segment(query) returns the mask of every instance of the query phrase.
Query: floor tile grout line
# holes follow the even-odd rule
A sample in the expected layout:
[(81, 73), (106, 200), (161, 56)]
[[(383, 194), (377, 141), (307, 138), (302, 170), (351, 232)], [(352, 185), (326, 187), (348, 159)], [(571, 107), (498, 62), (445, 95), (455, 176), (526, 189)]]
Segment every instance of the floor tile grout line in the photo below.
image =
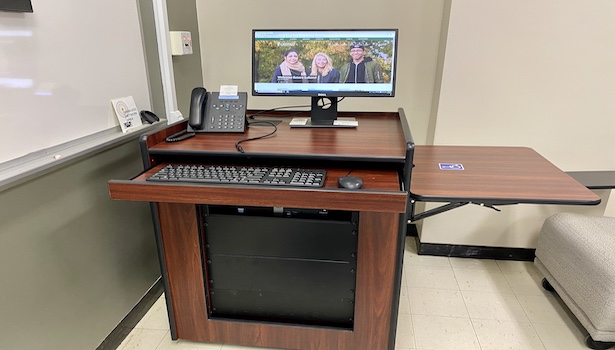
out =
[(159, 350), (159, 349), (167, 336), (168, 334), (169, 336), (170, 330), (166, 332), (165, 335), (156, 346), (154, 349), (155, 350)]
[(484, 349), (483, 348), (475, 326), (472, 317), (470, 316), (470, 312), (464, 296), (460, 285), (454, 270), (453, 268), (453, 271), (456, 281), (461, 297), (463, 303), (467, 314), (469, 318), (472, 329), (480, 350)]
[(412, 341), (414, 345), (414, 349), (416, 349), (418, 348), (416, 336), (416, 330), (414, 326), (415, 321), (413, 316), (411, 312), (410, 316), (410, 320), (412, 329)]
[[(538, 337), (544, 349), (547, 349), (547, 344), (546, 346), (545, 341), (541, 335), (535, 327), (534, 322), (530, 317), (530, 316), (525, 307), (524, 308), (522, 302), (519, 298), (518, 293), (515, 293), (515, 297), (519, 303), (522, 307), (524, 313), (530, 322), (531, 327), (534, 331)], [(549, 324), (551, 323), (547, 323), (545, 324)], [(544, 295), (547, 297), (549, 296)], [(524, 295), (526, 294), (521, 294)]]

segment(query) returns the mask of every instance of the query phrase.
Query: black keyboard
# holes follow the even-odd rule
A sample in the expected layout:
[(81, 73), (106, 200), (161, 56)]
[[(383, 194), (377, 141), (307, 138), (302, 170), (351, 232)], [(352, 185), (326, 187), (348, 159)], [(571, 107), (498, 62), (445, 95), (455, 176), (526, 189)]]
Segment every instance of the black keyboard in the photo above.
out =
[(311, 187), (322, 187), (326, 176), (326, 170), (277, 167), (243, 166), (196, 165), (190, 164), (169, 164), (149, 177), (147, 181), (171, 182), (212, 183), (261, 185)]

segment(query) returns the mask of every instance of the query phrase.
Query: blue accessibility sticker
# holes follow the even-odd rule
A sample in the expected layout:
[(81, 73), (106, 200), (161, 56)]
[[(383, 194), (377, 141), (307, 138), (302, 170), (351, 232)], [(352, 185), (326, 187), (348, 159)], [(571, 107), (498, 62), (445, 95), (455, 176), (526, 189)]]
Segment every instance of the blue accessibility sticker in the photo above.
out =
[(458, 163), (439, 163), (439, 166), (440, 170), (464, 170), (464, 168), (462, 164)]

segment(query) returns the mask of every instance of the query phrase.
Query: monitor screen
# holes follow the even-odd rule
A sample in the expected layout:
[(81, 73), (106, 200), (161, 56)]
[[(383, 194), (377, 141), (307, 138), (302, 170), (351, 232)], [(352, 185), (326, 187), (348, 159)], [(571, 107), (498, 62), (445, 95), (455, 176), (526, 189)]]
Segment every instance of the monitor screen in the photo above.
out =
[(395, 92), (397, 41), (398, 33), (397, 29), (336, 30), (262, 30), (253, 30), (252, 45), (252, 94), (256, 96), (298, 96), (327, 97), (361, 96), (392, 97)]

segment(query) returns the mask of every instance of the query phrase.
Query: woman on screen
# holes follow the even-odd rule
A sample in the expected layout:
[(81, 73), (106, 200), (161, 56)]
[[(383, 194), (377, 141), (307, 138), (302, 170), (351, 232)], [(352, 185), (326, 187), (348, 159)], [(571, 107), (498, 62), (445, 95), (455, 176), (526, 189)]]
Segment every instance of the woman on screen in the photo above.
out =
[(312, 83), (338, 83), (340, 76), (339, 71), (334, 68), (331, 63), (331, 58), (324, 53), (317, 53), (314, 57), (312, 64), (311, 70), (308, 74), (308, 81)]
[(272, 79), (272, 83), (302, 83), (306, 82), (306, 73), (305, 68), (299, 60), (299, 55), (297, 51), (293, 49), (290, 49), (284, 52), (284, 60), (275, 70)]

